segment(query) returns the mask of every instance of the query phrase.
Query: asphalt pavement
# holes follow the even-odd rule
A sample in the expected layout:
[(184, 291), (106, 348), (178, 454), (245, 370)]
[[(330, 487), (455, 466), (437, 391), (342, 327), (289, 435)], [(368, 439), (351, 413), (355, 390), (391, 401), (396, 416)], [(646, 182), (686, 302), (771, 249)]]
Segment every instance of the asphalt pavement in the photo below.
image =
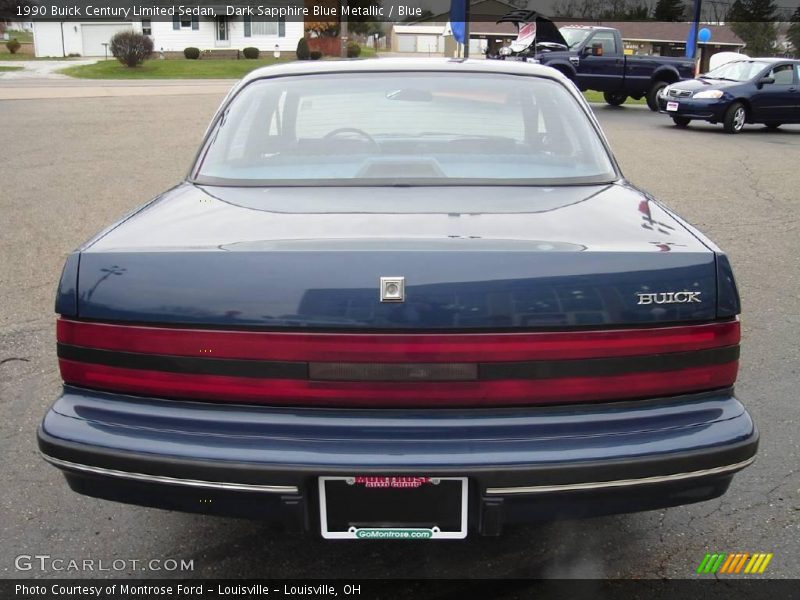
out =
[[(53, 302), (55, 287), (66, 254), (92, 234), (183, 177), (210, 117), (223, 96), (225, 87), (186, 94), (114, 95), (99, 97), (0, 100), (3, 147), (0, 170), (0, 402), (3, 418), (0, 423), (0, 577), (289, 577), (633, 577), (638, 578), (691, 577), (706, 552), (774, 552), (767, 576), (800, 578), (800, 397), (800, 127), (786, 127), (774, 132), (753, 125), (737, 136), (725, 135), (718, 126), (698, 125), (678, 131), (667, 118), (639, 106), (594, 107), (626, 175), (710, 235), (730, 255), (738, 278), (744, 306), (742, 357), (738, 393), (753, 414), (763, 436), (757, 462), (736, 477), (728, 494), (719, 500), (667, 510), (508, 529), (502, 538), (471, 538), (463, 542), (326, 542), (315, 536), (278, 535), (256, 522), (189, 515), (129, 506), (81, 497), (70, 491), (57, 470), (41, 461), (35, 443), (35, 428), (60, 388), (55, 353)], [(166, 569), (170, 559), (194, 561), (192, 571), (141, 570), (141, 562), (156, 559)], [(94, 571), (69, 570), (69, 560), (92, 560)], [(24, 556), (47, 555), (52, 559), (28, 560)]]

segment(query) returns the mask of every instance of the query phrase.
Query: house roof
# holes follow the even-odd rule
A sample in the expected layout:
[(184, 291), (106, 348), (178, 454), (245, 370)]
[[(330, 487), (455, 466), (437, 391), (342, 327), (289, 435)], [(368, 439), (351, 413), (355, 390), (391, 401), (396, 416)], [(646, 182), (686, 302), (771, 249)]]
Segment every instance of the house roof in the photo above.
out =
[(392, 29), (399, 34), (431, 34), (442, 35), (444, 31), (444, 26), (441, 24), (431, 23), (429, 24), (393, 24)]

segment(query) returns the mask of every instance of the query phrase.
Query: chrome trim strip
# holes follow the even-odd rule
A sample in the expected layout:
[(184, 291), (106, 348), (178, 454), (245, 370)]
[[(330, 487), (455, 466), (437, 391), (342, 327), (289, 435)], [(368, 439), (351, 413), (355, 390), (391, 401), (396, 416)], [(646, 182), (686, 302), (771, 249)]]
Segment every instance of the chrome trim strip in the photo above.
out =
[(754, 462), (755, 456), (738, 463), (703, 470), (633, 479), (565, 484), (517, 487), (487, 488), (486, 494), (498, 495), (519, 494), (529, 494), (563, 492), (587, 490), (594, 490), (671, 482), (700, 477), (722, 474), (743, 469)]
[(295, 486), (269, 485), (220, 482), (186, 479), (181, 479), (165, 476), (161, 476), (130, 472), (91, 466), (57, 459), (42, 453), (44, 460), (59, 468), (99, 475), (146, 482), (185, 486), (204, 489), (212, 489), (232, 491), (297, 494), (299, 489)]

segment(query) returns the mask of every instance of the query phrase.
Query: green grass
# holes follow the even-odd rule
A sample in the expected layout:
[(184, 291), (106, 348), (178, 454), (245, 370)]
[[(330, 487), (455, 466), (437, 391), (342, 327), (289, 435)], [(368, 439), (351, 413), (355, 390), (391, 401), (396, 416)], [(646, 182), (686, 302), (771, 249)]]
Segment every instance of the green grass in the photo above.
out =
[(77, 78), (96, 79), (237, 79), (254, 69), (272, 64), (294, 60), (294, 53), (283, 53), (289, 57), (277, 59), (270, 57), (252, 60), (212, 59), (201, 59), (197, 60), (175, 59), (161, 60), (157, 58), (146, 61), (142, 66), (134, 68), (125, 67), (116, 60), (100, 61), (94, 64), (68, 67), (58, 72)]
[[(588, 91), (584, 92), (585, 99), (589, 102), (600, 103), (605, 103), (604, 97), (602, 92), (592, 91)], [(635, 100), (629, 97), (624, 104), (645, 104), (646, 100), (642, 98), (638, 100)]]
[(0, 66), (0, 72), (5, 72), (23, 70), (23, 67), (7, 66)]
[[(82, 65), (64, 68), (58, 72), (72, 77), (90, 79), (239, 79), (255, 68), (296, 60), (294, 52), (283, 52), (281, 58), (276, 59), (270, 55), (254, 60), (210, 59), (187, 60), (183, 59), (173, 59), (161, 60), (156, 58), (146, 61), (141, 67), (127, 68), (116, 60), (100, 61), (91, 65)], [(360, 58), (372, 58), (376, 56), (375, 49), (363, 47)]]
[(6, 30), (10, 39), (16, 38), (20, 43), (28, 43), (33, 41), (33, 37), (32, 33), (24, 31), (18, 30), (12, 30), (8, 29), (10, 30)]

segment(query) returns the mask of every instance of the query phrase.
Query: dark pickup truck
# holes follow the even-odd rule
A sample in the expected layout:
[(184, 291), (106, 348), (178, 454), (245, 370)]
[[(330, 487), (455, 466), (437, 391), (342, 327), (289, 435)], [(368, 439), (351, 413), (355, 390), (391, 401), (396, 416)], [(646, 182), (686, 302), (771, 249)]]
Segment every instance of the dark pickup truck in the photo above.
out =
[(621, 105), (629, 97), (636, 99), (645, 97), (651, 110), (658, 111), (658, 95), (663, 88), (678, 81), (695, 77), (695, 63), (691, 58), (625, 55), (622, 40), (618, 30), (610, 27), (570, 25), (559, 28), (547, 18), (532, 11), (513, 11), (497, 22), (511, 22), (517, 25), (520, 35), (511, 45), (502, 47), (497, 55), (488, 58), (533, 61), (557, 69), (576, 83), (580, 90), (594, 90), (603, 92), (606, 102), (612, 105)]

